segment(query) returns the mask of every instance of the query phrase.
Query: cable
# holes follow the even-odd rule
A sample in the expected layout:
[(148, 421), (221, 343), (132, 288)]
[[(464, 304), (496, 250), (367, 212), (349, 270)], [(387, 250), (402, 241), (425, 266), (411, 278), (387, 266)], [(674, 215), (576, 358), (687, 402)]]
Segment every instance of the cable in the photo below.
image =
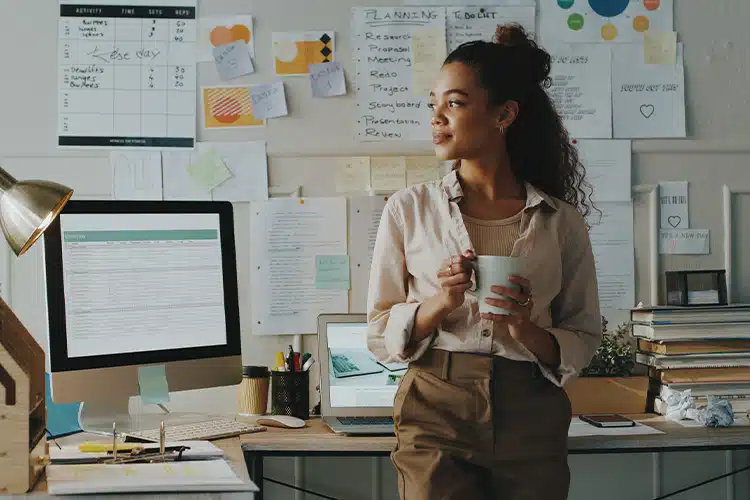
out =
[(733, 471), (732, 472), (723, 474), (690, 486), (684, 488), (654, 499), (655, 500), (663, 500), (684, 492), (695, 489), (702, 486), (721, 479), (739, 474), (739, 473), (750, 470), (750, 465)]
[(328, 500), (338, 500), (337, 498), (328, 496), (305, 489), (295, 486), (291, 484), (269, 478), (264, 476), (263, 480), (280, 485), (299, 491), (319, 497)]

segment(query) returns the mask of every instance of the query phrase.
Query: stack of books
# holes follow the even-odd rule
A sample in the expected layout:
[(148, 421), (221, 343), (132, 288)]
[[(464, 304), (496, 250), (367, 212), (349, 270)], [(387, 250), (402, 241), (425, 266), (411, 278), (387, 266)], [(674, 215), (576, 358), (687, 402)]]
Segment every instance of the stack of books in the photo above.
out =
[(647, 366), (651, 380), (649, 399), (654, 411), (661, 414), (665, 414), (667, 397), (674, 391), (690, 390), (698, 406), (706, 404), (708, 395), (729, 399), (736, 414), (750, 411), (750, 305), (732, 305), (724, 306), (676, 307), (645, 307), (632, 310), (633, 334), (637, 340), (636, 362)]

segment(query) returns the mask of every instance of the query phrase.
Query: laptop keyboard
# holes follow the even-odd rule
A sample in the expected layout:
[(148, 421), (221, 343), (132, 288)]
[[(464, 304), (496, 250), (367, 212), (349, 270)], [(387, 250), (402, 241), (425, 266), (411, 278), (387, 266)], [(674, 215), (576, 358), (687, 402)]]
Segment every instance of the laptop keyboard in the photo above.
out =
[(392, 417), (385, 416), (383, 417), (336, 417), (343, 425), (395, 425), (394, 421)]
[(348, 373), (355, 372), (359, 370), (358, 366), (350, 360), (350, 358), (344, 355), (332, 355), (332, 363), (335, 370), (339, 373)]

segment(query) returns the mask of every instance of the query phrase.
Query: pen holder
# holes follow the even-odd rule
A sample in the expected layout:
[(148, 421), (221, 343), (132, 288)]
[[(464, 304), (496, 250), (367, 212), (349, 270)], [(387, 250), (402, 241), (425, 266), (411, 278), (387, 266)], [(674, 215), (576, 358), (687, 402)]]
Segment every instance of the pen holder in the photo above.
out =
[(271, 397), (272, 413), (275, 415), (282, 415), (293, 416), (305, 420), (309, 419), (309, 371), (291, 372), (285, 372), (271, 371)]

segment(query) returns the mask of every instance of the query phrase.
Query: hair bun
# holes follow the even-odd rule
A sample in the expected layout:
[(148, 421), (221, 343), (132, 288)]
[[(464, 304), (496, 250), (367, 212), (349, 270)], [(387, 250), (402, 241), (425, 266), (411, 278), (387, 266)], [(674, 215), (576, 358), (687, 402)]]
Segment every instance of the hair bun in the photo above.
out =
[(533, 39), (521, 25), (513, 23), (497, 25), (493, 41), (498, 45), (523, 52), (522, 56), (517, 60), (520, 64), (520, 69), (524, 74), (526, 80), (534, 82), (541, 85), (548, 86), (551, 66), (551, 57), (545, 50), (541, 49)]

